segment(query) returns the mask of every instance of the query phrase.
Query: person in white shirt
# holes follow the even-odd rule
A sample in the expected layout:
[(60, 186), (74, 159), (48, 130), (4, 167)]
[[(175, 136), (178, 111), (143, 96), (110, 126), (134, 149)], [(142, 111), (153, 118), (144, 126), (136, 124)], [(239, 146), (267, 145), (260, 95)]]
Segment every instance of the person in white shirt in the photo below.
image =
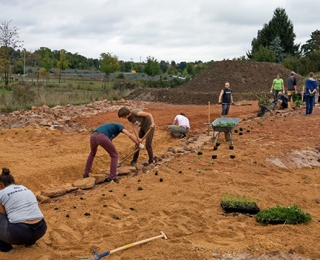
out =
[(188, 118), (186, 117), (184, 113), (181, 113), (175, 117), (173, 123), (173, 124), (168, 126), (168, 130), (170, 131), (173, 136), (177, 137), (182, 138), (186, 137), (186, 134), (189, 132), (190, 128), (190, 123)]
[(47, 228), (46, 223), (44, 220), (44, 216), (39, 208), (37, 200), (34, 194), (24, 186), (15, 184), (15, 181), (8, 168), (3, 168), (0, 177), (0, 252), (7, 252), (9, 253), (13, 251), (12, 245), (24, 245), (27, 247), (31, 247), (35, 246), (36, 241), (42, 237), (46, 232)]

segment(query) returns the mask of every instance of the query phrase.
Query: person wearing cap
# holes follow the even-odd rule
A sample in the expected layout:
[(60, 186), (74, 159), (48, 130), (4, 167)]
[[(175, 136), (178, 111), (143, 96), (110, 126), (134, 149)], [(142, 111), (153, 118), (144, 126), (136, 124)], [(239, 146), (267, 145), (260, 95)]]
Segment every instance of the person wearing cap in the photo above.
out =
[(278, 96), (278, 91), (279, 93), (282, 89), (283, 94), (285, 93), (284, 84), (283, 79), (282, 79), (280, 74), (277, 74), (277, 76), (273, 81), (270, 91), (270, 93), (273, 93), (274, 99), (275, 100), (276, 100)]
[(296, 73), (293, 71), (292, 70), (290, 76), (287, 80), (287, 94), (289, 102), (288, 105), (290, 109), (292, 107), (293, 99), (293, 94), (297, 93), (297, 89), (296, 88), (297, 82), (295, 76)]
[(284, 109), (288, 108), (289, 101), (288, 97), (284, 95), (280, 90), (276, 99), (276, 100), (280, 107), (279, 109), (282, 110), (280, 109)]
[(168, 126), (168, 130), (176, 137), (183, 138), (187, 136), (185, 135), (189, 132), (190, 128), (190, 124), (189, 120), (184, 113), (181, 113), (175, 117), (173, 123), (173, 124)]

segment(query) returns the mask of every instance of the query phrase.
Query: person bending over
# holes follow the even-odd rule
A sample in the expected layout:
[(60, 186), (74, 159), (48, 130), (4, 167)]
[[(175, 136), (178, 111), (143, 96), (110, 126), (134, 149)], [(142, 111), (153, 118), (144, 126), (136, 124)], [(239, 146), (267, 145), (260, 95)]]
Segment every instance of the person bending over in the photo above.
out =
[(0, 252), (12, 252), (13, 248), (12, 245), (24, 245), (27, 247), (31, 247), (35, 246), (36, 241), (43, 237), (47, 230), (47, 226), (42, 213), (39, 208), (37, 200), (34, 194), (24, 186), (15, 184), (14, 177), (10, 174), (10, 170), (6, 168), (2, 168), (2, 172), (0, 176)]
[(168, 130), (176, 137), (183, 138), (187, 136), (185, 135), (189, 132), (190, 128), (190, 125), (189, 120), (185, 115), (184, 113), (181, 113), (175, 117), (173, 123), (173, 124), (168, 126)]

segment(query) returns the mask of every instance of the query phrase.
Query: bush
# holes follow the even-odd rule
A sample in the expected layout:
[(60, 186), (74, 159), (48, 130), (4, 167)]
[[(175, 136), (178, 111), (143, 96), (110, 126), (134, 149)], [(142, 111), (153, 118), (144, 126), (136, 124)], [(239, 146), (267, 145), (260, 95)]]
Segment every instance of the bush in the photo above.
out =
[(258, 222), (270, 224), (278, 224), (283, 223), (292, 224), (307, 223), (312, 220), (312, 219), (311, 215), (305, 212), (300, 209), (295, 205), (286, 207), (283, 207), (277, 204), (276, 208), (269, 208), (265, 210), (260, 211), (256, 216), (256, 221)]
[(272, 103), (266, 95), (263, 95), (259, 98), (258, 103), (260, 105), (270, 105)]

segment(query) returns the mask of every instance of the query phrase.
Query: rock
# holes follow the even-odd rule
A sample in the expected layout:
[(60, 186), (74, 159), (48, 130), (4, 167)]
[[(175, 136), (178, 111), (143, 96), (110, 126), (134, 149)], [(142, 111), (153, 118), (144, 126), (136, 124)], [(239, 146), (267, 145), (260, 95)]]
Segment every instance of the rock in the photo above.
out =
[(50, 203), (51, 200), (50, 197), (45, 196), (41, 195), (37, 195), (36, 197), (39, 203), (41, 204)]
[(108, 175), (104, 174), (94, 174), (96, 175), (91, 175), (91, 177), (95, 178), (95, 184), (99, 184), (104, 182), (104, 181)]
[(65, 193), (66, 195), (66, 189), (63, 187), (53, 187), (55, 188), (51, 188), (44, 190), (41, 191), (41, 195), (46, 196), (52, 198), (64, 195)]
[(84, 190), (93, 188), (95, 185), (95, 181), (97, 180), (93, 177), (89, 177), (87, 178), (81, 179), (76, 181), (72, 184), (73, 186)]

